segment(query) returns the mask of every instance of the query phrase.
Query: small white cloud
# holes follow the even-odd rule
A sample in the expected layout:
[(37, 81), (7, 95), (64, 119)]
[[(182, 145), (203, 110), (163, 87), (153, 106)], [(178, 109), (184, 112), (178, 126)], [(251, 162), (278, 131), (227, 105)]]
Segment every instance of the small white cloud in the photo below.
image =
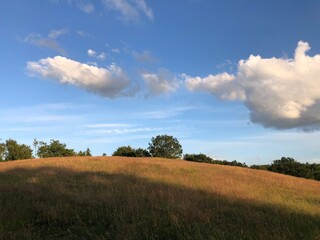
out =
[(141, 16), (141, 14), (143, 14), (151, 20), (154, 18), (152, 8), (148, 7), (145, 1), (146, 0), (103, 0), (103, 4), (105, 5), (107, 9), (116, 11), (120, 13), (122, 18), (127, 21), (139, 21)]
[(274, 58), (264, 58), (252, 55), (246, 60), (239, 61), (237, 73), (233, 75), (227, 73), (223, 73), (216, 75), (210, 75), (204, 78), (185, 76), (185, 80), (186, 86), (189, 90), (209, 92), (222, 99), (237, 100), (243, 101), (251, 113), (251, 118), (252, 122), (259, 123), (266, 127), (271, 127), (280, 129), (297, 127), (306, 130), (320, 127), (320, 55), (310, 56), (305, 54), (310, 48), (308, 43), (300, 41), (296, 49), (294, 59)]
[(95, 50), (90, 49), (89, 48), (87, 52), (88, 56), (95, 58), (99, 60), (105, 60), (106, 58), (106, 53), (102, 52), (98, 54)]
[(127, 96), (131, 94), (128, 89), (130, 82), (127, 76), (122, 69), (115, 64), (111, 64), (108, 68), (100, 68), (81, 63), (61, 56), (57, 56), (53, 58), (42, 59), (36, 62), (27, 62), (27, 70), (30, 75), (54, 80), (60, 83), (73, 85), (84, 89), (90, 92), (111, 98), (122, 96)]
[(145, 83), (148, 88), (148, 94), (157, 95), (166, 94), (170, 92), (174, 92), (178, 87), (179, 85), (179, 81), (173, 74), (168, 71), (164, 69), (160, 69), (157, 73), (150, 73), (146, 72), (142, 73), (142, 77)]
[(88, 49), (88, 51), (87, 52), (90, 57), (96, 57), (97, 54), (96, 51), (92, 50), (93, 49)]

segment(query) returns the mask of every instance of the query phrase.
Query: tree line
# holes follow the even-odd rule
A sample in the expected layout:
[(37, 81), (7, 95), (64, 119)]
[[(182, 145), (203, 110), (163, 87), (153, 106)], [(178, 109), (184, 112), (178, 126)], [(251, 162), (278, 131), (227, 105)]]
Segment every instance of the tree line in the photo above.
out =
[[(249, 167), (244, 163), (242, 163), (235, 160), (231, 161), (223, 160), (217, 160), (203, 154), (184, 154), (182, 157), (183, 150), (181, 145), (175, 137), (167, 135), (159, 135), (152, 138), (147, 149), (139, 148), (133, 148), (130, 146), (123, 146), (119, 147), (113, 152), (112, 156), (139, 157), (155, 157), (177, 159), (182, 159), (188, 161), (234, 166), (243, 167)], [(9, 139), (0, 144), (0, 161), (8, 161), (22, 159), (28, 159), (36, 157), (42, 158), (55, 157), (78, 156), (91, 156), (91, 152), (89, 148), (83, 151), (76, 152), (74, 149), (67, 148), (66, 144), (61, 143), (57, 140), (52, 140), (48, 143), (34, 139), (33, 145), (34, 151), (30, 146), (23, 144), (18, 144), (14, 139)], [(253, 165), (249, 168), (255, 169), (264, 170), (300, 177), (317, 180), (320, 180), (320, 164), (301, 163), (290, 157), (283, 157), (280, 159), (274, 160), (270, 165)]]
[(73, 149), (67, 148), (66, 144), (58, 142), (60, 140), (50, 140), (50, 144), (43, 141), (38, 141), (35, 138), (33, 144), (34, 150), (29, 146), (24, 144), (20, 144), (15, 140), (9, 139), (4, 142), (0, 142), (0, 161), (8, 161), (24, 159), (29, 159), (37, 157), (41, 158), (54, 157), (78, 156), (91, 156), (91, 152), (89, 148), (84, 151), (77, 152)]

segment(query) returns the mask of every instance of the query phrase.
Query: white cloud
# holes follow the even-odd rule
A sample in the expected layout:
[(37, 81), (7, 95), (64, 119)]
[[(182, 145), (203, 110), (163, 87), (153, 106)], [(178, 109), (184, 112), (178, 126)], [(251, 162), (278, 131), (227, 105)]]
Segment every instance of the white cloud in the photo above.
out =
[(93, 49), (88, 49), (87, 54), (88, 52), (88, 56), (92, 57), (96, 57), (97, 54), (96, 51), (92, 50)]
[(141, 16), (141, 14), (143, 14), (149, 18), (151, 21), (154, 18), (152, 9), (148, 7), (145, 1), (146, 0), (103, 0), (103, 4), (110, 10), (113, 10), (119, 12), (124, 20), (129, 21), (139, 21)]
[(146, 72), (142, 73), (142, 77), (145, 83), (148, 88), (149, 94), (156, 95), (166, 94), (170, 92), (173, 92), (178, 88), (179, 84), (179, 80), (175, 77), (168, 71), (164, 69), (160, 69), (157, 73), (150, 73)]
[(40, 47), (44, 47), (49, 48), (60, 53), (60, 54), (65, 55), (66, 53), (64, 49), (59, 45), (56, 39), (60, 36), (67, 33), (68, 31), (65, 29), (61, 29), (59, 30), (51, 30), (48, 35), (47, 37), (43, 37), (41, 34), (33, 33), (29, 34), (24, 40), (24, 42), (32, 44)]
[(87, 52), (88, 56), (95, 58), (99, 60), (105, 60), (106, 58), (106, 53), (102, 52), (99, 54), (95, 51), (91, 49), (90, 48)]
[(222, 99), (237, 100), (243, 101), (251, 113), (251, 121), (255, 123), (259, 123), (266, 127), (278, 128), (281, 129), (298, 127), (306, 130), (320, 127), (320, 55), (310, 56), (305, 54), (310, 48), (308, 43), (300, 41), (296, 49), (295, 54), (293, 59), (276, 58), (264, 58), (252, 55), (246, 60), (239, 61), (237, 73), (234, 76), (227, 73), (223, 73), (216, 75), (210, 75), (205, 78), (185, 76), (186, 87), (192, 91), (204, 91), (209, 92)]
[(36, 62), (27, 62), (27, 70), (31, 76), (37, 76), (54, 80), (60, 83), (74, 85), (90, 92), (96, 93), (103, 96), (112, 98), (120, 96), (126, 96), (132, 94), (127, 91), (130, 84), (130, 81), (122, 69), (115, 64), (111, 64), (108, 68), (100, 68), (81, 63), (61, 56), (57, 56), (53, 58), (42, 59)]

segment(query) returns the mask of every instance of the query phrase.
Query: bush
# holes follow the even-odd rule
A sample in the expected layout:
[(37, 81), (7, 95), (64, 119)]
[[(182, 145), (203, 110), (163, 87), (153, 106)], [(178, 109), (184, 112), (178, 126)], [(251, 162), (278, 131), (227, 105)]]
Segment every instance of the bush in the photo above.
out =
[(157, 157), (170, 158), (174, 159), (175, 158), (181, 158), (183, 152), (182, 147), (177, 139), (172, 136), (164, 135), (159, 135), (157, 136), (152, 138), (148, 148), (150, 153), (152, 157)]
[(212, 163), (213, 161), (213, 159), (212, 158), (207, 156), (204, 154), (185, 154), (183, 158), (184, 160), (191, 161), (199, 162)]

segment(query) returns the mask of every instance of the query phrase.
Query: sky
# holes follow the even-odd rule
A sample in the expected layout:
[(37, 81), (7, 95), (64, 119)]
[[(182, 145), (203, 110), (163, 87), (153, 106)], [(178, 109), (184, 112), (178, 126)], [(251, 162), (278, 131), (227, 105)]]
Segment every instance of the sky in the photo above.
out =
[(292, 157), (301, 162), (320, 163), (320, 131), (320, 2), (316, 0), (273, 0), (267, 1), (255, 0), (30, 0), (2, 0), (0, 11), (0, 54), (1, 58), (0, 131), (2, 141), (11, 138), (31, 146), (34, 138), (48, 142), (52, 139), (57, 139), (78, 151), (89, 147), (94, 155), (111, 154), (120, 146), (128, 146), (146, 148), (152, 137), (165, 134), (176, 137), (182, 146), (185, 153), (203, 153), (216, 159), (235, 160), (249, 164), (268, 164), (282, 156)]

